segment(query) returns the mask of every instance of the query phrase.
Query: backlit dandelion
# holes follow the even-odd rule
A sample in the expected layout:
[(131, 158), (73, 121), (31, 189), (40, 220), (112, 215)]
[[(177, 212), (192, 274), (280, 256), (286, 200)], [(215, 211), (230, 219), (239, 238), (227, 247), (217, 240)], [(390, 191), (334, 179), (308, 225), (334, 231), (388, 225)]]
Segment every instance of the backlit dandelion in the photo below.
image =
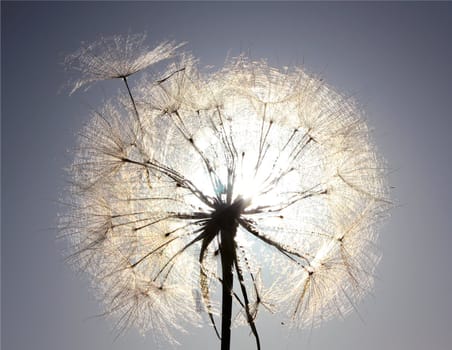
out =
[[(377, 224), (388, 209), (388, 193), (382, 162), (369, 138), (369, 131), (355, 103), (301, 68), (275, 69), (263, 61), (252, 61), (243, 56), (228, 61), (221, 70), (205, 74), (190, 55), (180, 55), (160, 75), (141, 80), (123, 96), (116, 96), (95, 111), (80, 137), (79, 146), (69, 173), (72, 180), (68, 197), (70, 208), (61, 220), (62, 231), (69, 241), (71, 262), (92, 276), (93, 284), (105, 304), (106, 313), (117, 315), (119, 331), (136, 324), (141, 330), (153, 329), (175, 342), (173, 330), (201, 322), (200, 312), (205, 312), (221, 340), (221, 349), (229, 349), (232, 320), (249, 325), (259, 350), (260, 342), (255, 321), (260, 311), (283, 312), (294, 327), (312, 327), (337, 315), (346, 315), (372, 287), (375, 267), (380, 257), (375, 247)], [(97, 57), (112, 57), (107, 63), (81, 65), (83, 84), (97, 77), (126, 77), (123, 60), (106, 53)], [(173, 45), (169, 50), (159, 48), (151, 61), (133, 66), (130, 71), (137, 71), (172, 54)], [(118, 57), (146, 56), (139, 44)], [(83, 52), (77, 58), (82, 62), (92, 59)]]

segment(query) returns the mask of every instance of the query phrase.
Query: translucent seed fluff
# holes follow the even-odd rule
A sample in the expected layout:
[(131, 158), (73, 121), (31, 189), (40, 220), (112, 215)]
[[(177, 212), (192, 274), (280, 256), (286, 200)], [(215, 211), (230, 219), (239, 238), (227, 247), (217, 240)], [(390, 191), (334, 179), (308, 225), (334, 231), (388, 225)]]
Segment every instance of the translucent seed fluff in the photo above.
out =
[[(280, 312), (296, 327), (312, 327), (335, 316), (345, 316), (372, 289), (376, 265), (380, 257), (376, 248), (377, 230), (390, 205), (384, 163), (372, 143), (368, 127), (357, 104), (302, 68), (277, 69), (262, 61), (253, 61), (243, 56), (230, 60), (218, 71), (199, 69), (196, 59), (183, 53), (169, 63), (164, 71), (133, 80), (131, 87), (132, 102), (125, 90), (92, 112), (91, 119), (80, 135), (73, 162), (68, 171), (70, 182), (65, 199), (68, 205), (61, 217), (61, 231), (69, 246), (68, 259), (74, 266), (90, 275), (97, 294), (104, 304), (106, 313), (114, 315), (120, 332), (131, 325), (158, 333), (175, 342), (175, 330), (202, 323), (203, 311), (215, 322), (220, 311), (218, 293), (222, 283), (219, 250), (222, 237), (211, 232), (220, 203), (238, 203), (234, 218), (236, 227), (234, 264), (234, 311), (241, 315), (236, 323), (252, 324), (262, 311)], [(84, 72), (78, 87), (97, 78), (124, 77), (161, 58), (168, 58), (174, 47), (163, 44), (157, 48), (161, 56), (129, 52), (140, 39), (130, 44), (118, 41), (116, 46), (127, 48), (119, 57), (104, 55), (98, 61), (90, 57), (82, 59)], [(135, 57), (129, 67), (121, 58)]]

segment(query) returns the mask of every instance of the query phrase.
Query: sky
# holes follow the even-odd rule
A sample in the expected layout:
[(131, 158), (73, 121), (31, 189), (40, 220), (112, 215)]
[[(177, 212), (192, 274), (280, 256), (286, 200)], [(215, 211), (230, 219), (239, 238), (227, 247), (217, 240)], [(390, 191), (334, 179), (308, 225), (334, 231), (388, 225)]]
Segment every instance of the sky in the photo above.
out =
[[(99, 83), (86, 93), (78, 92), (70, 96), (63, 87), (69, 80), (62, 63), (65, 55), (77, 49), (82, 41), (91, 42), (104, 35), (147, 32), (150, 45), (167, 39), (187, 42), (186, 48), (199, 58), (202, 65), (222, 66), (226, 57), (246, 51), (255, 59), (266, 58), (274, 66), (302, 64), (308, 71), (322, 75), (327, 82), (346, 94), (354, 96), (364, 108), (378, 148), (387, 160), (394, 207), (390, 218), (381, 229), (379, 243), (382, 255), (374, 291), (346, 318), (329, 321), (317, 329), (302, 331), (288, 329), (279, 315), (264, 315), (257, 323), (264, 349), (348, 350), (353, 349), (449, 349), (452, 343), (452, 272), (452, 236), (450, 231), (452, 162), (452, 117), (451, 113), (452, 71), (452, 3), (368, 3), (318, 3), (247, 2), (227, 3), (169, 2), (1, 2), (1, 7), (1, 342), (2, 350), (96, 350), (173, 348), (149, 335), (142, 336), (135, 329), (115, 340), (114, 320), (96, 317), (102, 309), (91, 293), (86, 276), (76, 274), (64, 263), (62, 242), (56, 240), (58, 203), (66, 183), (65, 167), (70, 166), (77, 133), (88, 120), (90, 107), (106, 95), (114, 82)], [(217, 349), (220, 345), (207, 322), (204, 327), (193, 329), (179, 337), (180, 349)], [(232, 330), (232, 349), (252, 349), (255, 343), (245, 327)]]

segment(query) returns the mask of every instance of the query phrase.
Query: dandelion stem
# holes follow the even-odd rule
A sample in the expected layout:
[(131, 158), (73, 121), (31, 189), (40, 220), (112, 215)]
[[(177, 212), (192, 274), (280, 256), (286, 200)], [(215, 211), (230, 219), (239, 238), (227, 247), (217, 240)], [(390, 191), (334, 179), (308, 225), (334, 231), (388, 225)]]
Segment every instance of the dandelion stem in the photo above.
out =
[(234, 239), (236, 232), (236, 226), (228, 229), (221, 229), (221, 243), (220, 248), (222, 268), (222, 316), (221, 339), (221, 350), (230, 350), (231, 327), (232, 305), (233, 274), (233, 260), (235, 245)]

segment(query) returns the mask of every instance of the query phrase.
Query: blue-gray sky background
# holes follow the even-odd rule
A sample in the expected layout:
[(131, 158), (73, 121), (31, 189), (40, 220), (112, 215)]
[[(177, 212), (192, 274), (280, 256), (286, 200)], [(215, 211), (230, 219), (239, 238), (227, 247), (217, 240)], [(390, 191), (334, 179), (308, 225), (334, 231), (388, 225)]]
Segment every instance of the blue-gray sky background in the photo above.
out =
[[(90, 42), (102, 35), (147, 31), (150, 44), (166, 39), (189, 42), (186, 46), (205, 65), (221, 66), (226, 56), (246, 50), (254, 58), (266, 58), (275, 66), (302, 64), (309, 71), (323, 75), (326, 81), (345, 93), (352, 95), (363, 105), (376, 142), (388, 162), (395, 206), (391, 218), (382, 228), (379, 242), (383, 255), (374, 292), (359, 305), (359, 313), (325, 323), (321, 328), (303, 332), (286, 329), (280, 316), (264, 316), (257, 321), (264, 349), (366, 350), (395, 349), (450, 349), (452, 345), (452, 238), (450, 230), (451, 215), (452, 143), (452, 3), (124, 3), (75, 3), (1, 2), (1, 46), (2, 119), (1, 132), (2, 197), (1, 268), (1, 349), (6, 350), (79, 350), (154, 349), (156, 345), (151, 334), (142, 338), (135, 329), (115, 341), (112, 319), (90, 318), (101, 312), (84, 277), (75, 275), (63, 262), (60, 243), (56, 242), (57, 202), (65, 184), (64, 166), (69, 166), (77, 132), (87, 120), (90, 106), (115, 86), (115, 82), (98, 83), (87, 93), (78, 92), (72, 96), (57, 91), (69, 80), (61, 64), (64, 54), (76, 50), (82, 41)], [(181, 349), (216, 349), (220, 346), (207, 322), (205, 326), (180, 337)], [(252, 349), (254, 344), (247, 328), (233, 330), (233, 349)]]

